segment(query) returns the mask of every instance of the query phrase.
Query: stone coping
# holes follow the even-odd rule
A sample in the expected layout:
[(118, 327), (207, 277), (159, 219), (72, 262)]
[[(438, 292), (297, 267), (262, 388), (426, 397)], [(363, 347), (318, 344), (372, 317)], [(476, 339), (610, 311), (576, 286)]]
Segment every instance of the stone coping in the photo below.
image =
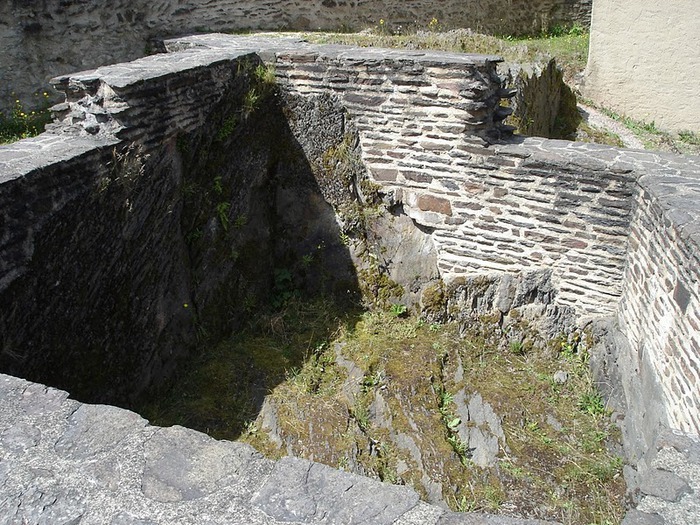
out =
[(248, 36), (230, 35), (221, 33), (208, 33), (174, 38), (163, 41), (168, 52), (199, 48), (225, 50), (234, 50), (268, 54), (272, 53), (281, 54), (314, 55), (321, 57), (343, 59), (393, 61), (410, 60), (428, 65), (433, 63), (441, 66), (456, 65), (483, 65), (490, 62), (500, 63), (504, 60), (497, 55), (460, 53), (426, 50), (393, 49), (332, 44), (315, 44), (298, 37), (256, 35)]

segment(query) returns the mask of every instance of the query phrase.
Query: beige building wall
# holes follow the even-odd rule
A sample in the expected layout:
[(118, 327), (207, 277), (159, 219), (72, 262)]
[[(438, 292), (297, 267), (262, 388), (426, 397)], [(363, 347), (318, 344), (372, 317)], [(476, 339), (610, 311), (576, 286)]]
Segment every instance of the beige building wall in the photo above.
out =
[(638, 120), (653, 122), (661, 129), (700, 131), (700, 0), (593, 0), (589, 56), (584, 91), (586, 97), (603, 106)]

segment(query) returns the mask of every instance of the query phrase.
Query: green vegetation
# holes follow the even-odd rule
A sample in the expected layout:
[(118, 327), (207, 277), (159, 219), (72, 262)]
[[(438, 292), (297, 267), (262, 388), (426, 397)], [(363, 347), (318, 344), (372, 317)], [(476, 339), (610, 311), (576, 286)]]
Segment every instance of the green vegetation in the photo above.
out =
[(700, 155), (700, 134), (690, 131), (682, 131), (678, 133), (667, 132), (659, 129), (653, 121), (649, 122), (639, 121), (604, 108), (599, 108), (601, 112), (624, 125), (628, 129), (644, 144), (645, 149), (665, 151), (681, 154), (685, 154)]
[[(608, 450), (619, 438), (599, 395), (593, 389), (585, 350), (574, 336), (541, 348), (512, 345), (499, 334), (497, 325), (428, 324), (393, 305), (371, 311), (343, 310), (325, 299), (305, 303), (290, 291), (289, 278), (280, 270), (276, 288), (280, 301), (239, 333), (210, 349), (205, 346), (168, 390), (158, 394), (142, 413), (156, 424), (186, 424), (219, 438), (242, 439), (273, 458), (290, 453), (394, 483), (411, 485), (426, 498), (425, 476), (442, 489), (442, 497), (454, 510), (491, 511), (515, 507), (526, 516), (560, 520), (567, 525), (618, 522), (622, 512), (622, 461)], [(457, 394), (467, 400), (478, 393), (500, 418), (505, 435), (493, 467), (481, 468), (472, 463), (470, 445), (461, 438), (458, 429), (474, 424), (458, 415)], [(553, 380), (555, 372), (564, 371), (568, 379), (563, 383)], [(264, 399), (266, 408), (258, 415)]]
[[(35, 136), (43, 132), (45, 125), (51, 121), (51, 116), (48, 109), (49, 103), (49, 97), (47, 92), (41, 93), (42, 101), (36, 104), (37, 109), (33, 110), (26, 110), (19, 100), (15, 100), (14, 106), (9, 115), (0, 114), (0, 145)], [(37, 93), (35, 96), (40, 97)]]
[[(199, 354), (181, 367), (182, 373), (144, 405), (141, 412), (155, 424), (164, 425), (180, 424), (200, 430), (220, 439), (236, 439), (246, 430), (255, 429), (254, 420), (258, 413), (263, 396), (278, 384), (285, 382), (307, 392), (323, 392), (322, 385), (329, 380), (323, 376), (325, 343), (331, 339), (334, 332), (351, 313), (342, 313), (330, 302), (305, 303), (293, 300), (290, 293), (285, 304), (278, 309), (269, 306), (268, 310), (252, 319), (250, 325), (228, 340), (213, 346), (204, 340)], [(282, 274), (279, 279), (282, 294), (287, 292)]]
[(225, 116), (214, 136), (216, 141), (223, 142), (229, 139), (242, 122), (261, 107), (264, 101), (275, 94), (277, 87), (274, 67), (260, 63), (256, 64), (247, 59), (243, 59), (238, 64), (237, 74), (243, 77), (248, 88), (241, 94), (240, 105)]

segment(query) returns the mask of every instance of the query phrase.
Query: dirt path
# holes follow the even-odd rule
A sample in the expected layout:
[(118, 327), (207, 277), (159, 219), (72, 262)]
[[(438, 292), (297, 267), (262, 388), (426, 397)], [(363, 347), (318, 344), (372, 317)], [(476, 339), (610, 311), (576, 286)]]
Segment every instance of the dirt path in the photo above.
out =
[(612, 132), (619, 136), (625, 147), (633, 149), (645, 149), (644, 143), (637, 138), (632, 132), (623, 125), (593, 108), (579, 103), (578, 107), (584, 119), (590, 126)]

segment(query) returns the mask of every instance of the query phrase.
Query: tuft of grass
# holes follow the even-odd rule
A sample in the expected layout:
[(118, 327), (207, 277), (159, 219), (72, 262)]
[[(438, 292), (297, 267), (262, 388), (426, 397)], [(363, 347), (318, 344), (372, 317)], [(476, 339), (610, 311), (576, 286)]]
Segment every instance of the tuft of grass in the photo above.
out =
[(274, 66), (270, 65), (260, 64), (254, 69), (253, 76), (257, 84), (266, 86), (271, 87), (276, 85), (277, 80)]
[[(6, 144), (19, 140), (36, 136), (43, 132), (46, 125), (51, 122), (51, 117), (49, 109), (49, 96), (46, 91), (41, 94), (42, 101), (36, 105), (38, 109), (32, 110), (25, 109), (19, 98), (15, 100), (13, 108), (8, 115), (0, 113), (0, 144)], [(39, 98), (39, 93), (34, 95)]]
[(679, 140), (684, 143), (690, 145), (696, 146), (700, 146), (700, 134), (687, 130), (683, 131), (680, 131), (678, 135)]
[(262, 97), (261, 96), (257, 89), (253, 87), (246, 92), (243, 98), (243, 114), (247, 116), (254, 112), (259, 106)]
[(231, 206), (229, 202), (224, 202), (217, 203), (216, 209), (217, 215), (220, 223), (224, 231), (228, 231), (229, 227), (229, 219), (228, 214)]
[(582, 121), (579, 125), (576, 135), (576, 141), (583, 142), (601, 144), (622, 148), (622, 147), (626, 146), (618, 134), (591, 126)]

